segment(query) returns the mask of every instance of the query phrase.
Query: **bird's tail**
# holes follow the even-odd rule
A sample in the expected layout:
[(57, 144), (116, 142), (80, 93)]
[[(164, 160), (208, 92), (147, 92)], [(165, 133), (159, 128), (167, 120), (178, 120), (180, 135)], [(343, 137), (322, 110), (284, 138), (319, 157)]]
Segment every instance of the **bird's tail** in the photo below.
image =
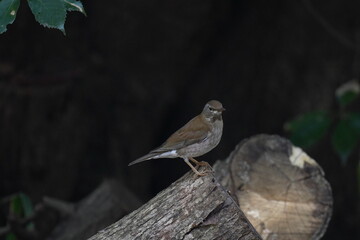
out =
[(159, 153), (155, 153), (151, 152), (150, 153), (144, 156), (133, 161), (128, 164), (128, 166), (129, 166), (145, 161), (150, 160), (157, 156), (158, 154), (159, 156)]

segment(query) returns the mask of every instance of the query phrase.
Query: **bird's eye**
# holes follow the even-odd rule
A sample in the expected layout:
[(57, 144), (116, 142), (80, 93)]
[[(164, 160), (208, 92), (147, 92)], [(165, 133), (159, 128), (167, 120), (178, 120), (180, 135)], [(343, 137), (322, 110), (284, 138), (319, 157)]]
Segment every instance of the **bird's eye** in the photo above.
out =
[(209, 108), (210, 111), (214, 111), (214, 108), (210, 107)]

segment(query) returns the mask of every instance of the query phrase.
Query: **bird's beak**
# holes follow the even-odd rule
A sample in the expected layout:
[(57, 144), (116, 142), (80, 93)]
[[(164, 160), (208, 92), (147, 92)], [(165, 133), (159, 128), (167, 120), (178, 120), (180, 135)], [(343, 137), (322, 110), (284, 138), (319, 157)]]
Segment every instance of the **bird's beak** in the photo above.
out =
[(226, 109), (222, 107), (220, 110), (222, 112), (226, 110)]

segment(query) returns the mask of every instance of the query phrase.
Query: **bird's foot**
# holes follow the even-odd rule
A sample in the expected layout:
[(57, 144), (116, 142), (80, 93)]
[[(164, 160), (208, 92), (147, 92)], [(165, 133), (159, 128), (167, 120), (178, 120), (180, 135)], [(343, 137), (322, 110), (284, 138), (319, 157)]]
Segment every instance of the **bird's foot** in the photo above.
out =
[(209, 174), (210, 173), (212, 173), (212, 171), (206, 170), (201, 172), (197, 171), (197, 174), (196, 172), (194, 173), (198, 176), (205, 176)]
[[(206, 174), (213, 172), (208, 170), (207, 170), (200, 172), (189, 162), (187, 158), (184, 158), (184, 160), (190, 167), (194, 173), (198, 176), (203, 176), (208, 175)], [(210, 165), (206, 162), (199, 162), (192, 158), (189, 159), (196, 164), (198, 166), (209, 166), (211, 170), (211, 168)], [(203, 164), (205, 165), (202, 165)]]
[[(191, 157), (189, 157), (189, 161), (190, 159), (196, 166), (197, 167), (206, 166), (204, 167), (212, 169), (210, 164), (204, 161), (200, 161), (200, 162)], [(194, 167), (192, 167), (193, 172), (198, 176), (204, 176), (210, 173), (212, 173), (212, 171), (211, 170), (207, 170), (200, 172)]]
[(204, 161), (200, 161), (200, 162), (191, 157), (189, 157), (190, 160), (194, 163), (196, 163), (194, 164), (198, 167), (199, 166), (205, 166), (211, 168), (211, 166), (208, 162)]

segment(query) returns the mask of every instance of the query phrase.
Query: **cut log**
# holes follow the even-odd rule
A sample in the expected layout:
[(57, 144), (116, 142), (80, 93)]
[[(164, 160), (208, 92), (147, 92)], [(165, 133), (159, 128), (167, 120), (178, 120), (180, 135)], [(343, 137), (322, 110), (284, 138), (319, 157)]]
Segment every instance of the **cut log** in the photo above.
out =
[(219, 161), (214, 165), (216, 179), (213, 174), (197, 178), (191, 171), (170, 186), (140, 208), (93, 236), (89, 240), (142, 239), (202, 239), (206, 240), (217, 239), (258, 239), (279, 240), (289, 239), (293, 240), (320, 239), (326, 229), (331, 216), (332, 208), (332, 198), (330, 186), (324, 177), (324, 172), (318, 164), (299, 148), (295, 147), (287, 140), (278, 136), (258, 135), (240, 143), (226, 161)]
[(331, 216), (333, 203), (331, 187), (324, 177), (324, 172), (318, 164), (299, 148), (292, 145), (290, 141), (278, 136), (258, 135), (240, 143), (226, 161), (217, 162), (214, 167), (217, 177), (222, 185), (231, 191), (238, 200), (241, 209), (259, 233), (263, 239), (280, 240), (290, 239), (295, 240), (319, 239), (323, 236)]
[(90, 240), (113, 240), (118, 239), (127, 240), (144, 239), (148, 240), (152, 239), (156, 240), (165, 239), (202, 239), (206, 240), (219, 239), (247, 239), (261, 239), (261, 238), (246, 218), (240, 209), (237, 204), (224, 188), (215, 180), (214, 175), (210, 173), (206, 176), (198, 177), (191, 171), (164, 190), (147, 203), (127, 216), (91, 237)]

